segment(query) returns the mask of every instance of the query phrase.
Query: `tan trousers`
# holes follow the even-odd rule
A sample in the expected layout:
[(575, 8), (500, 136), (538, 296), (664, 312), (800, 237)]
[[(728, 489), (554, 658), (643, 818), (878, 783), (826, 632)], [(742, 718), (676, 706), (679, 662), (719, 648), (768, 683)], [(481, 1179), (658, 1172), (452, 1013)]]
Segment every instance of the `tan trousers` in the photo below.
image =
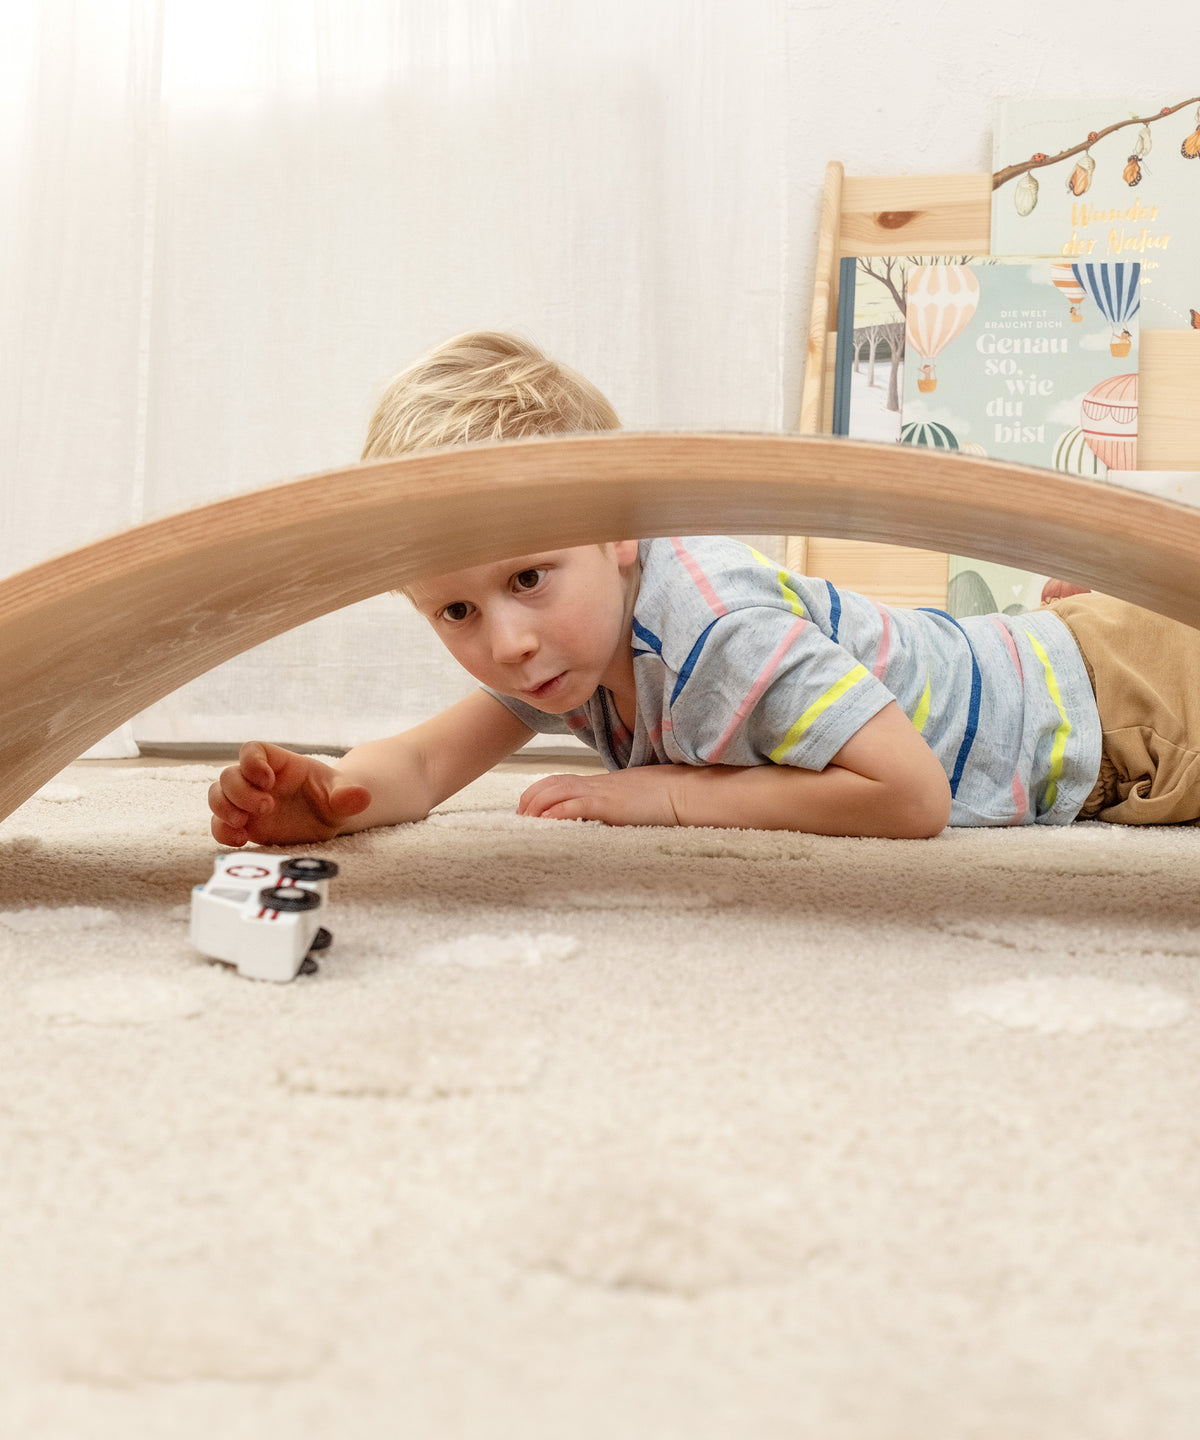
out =
[(1100, 776), (1078, 817), (1125, 824), (1200, 823), (1200, 631), (1111, 597), (1090, 593), (1053, 601), (1047, 607), (1066, 623), (1083, 655), (1096, 697), (1103, 737)]

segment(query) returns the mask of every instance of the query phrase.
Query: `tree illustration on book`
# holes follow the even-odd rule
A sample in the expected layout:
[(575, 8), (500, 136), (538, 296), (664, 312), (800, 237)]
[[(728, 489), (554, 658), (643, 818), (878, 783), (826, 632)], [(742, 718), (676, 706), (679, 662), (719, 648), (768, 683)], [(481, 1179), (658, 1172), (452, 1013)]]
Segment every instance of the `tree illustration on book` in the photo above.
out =
[[(903, 390), (903, 371), (907, 353), (906, 324), (907, 300), (905, 289), (909, 270), (933, 264), (991, 263), (984, 257), (965, 255), (892, 255), (849, 257), (844, 260), (841, 283), (849, 303), (844, 314), (839, 304), (838, 350), (848, 349), (850, 359), (844, 368), (839, 364), (836, 386), (853, 387), (857, 397), (853, 406), (857, 423), (849, 421), (849, 397), (844, 395), (847, 429), (834, 431), (872, 439), (898, 440)], [(877, 369), (886, 366), (886, 378), (881, 382)], [(860, 362), (864, 356), (868, 365), (864, 377)]]

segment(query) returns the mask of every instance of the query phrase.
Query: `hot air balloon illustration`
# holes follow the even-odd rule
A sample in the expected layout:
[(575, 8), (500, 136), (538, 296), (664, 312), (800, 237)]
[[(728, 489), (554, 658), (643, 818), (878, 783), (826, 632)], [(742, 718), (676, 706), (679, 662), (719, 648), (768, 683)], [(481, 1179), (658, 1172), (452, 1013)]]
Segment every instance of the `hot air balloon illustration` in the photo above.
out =
[(1053, 455), (1053, 465), (1059, 471), (1088, 478), (1104, 478), (1107, 468), (1088, 444), (1082, 426), (1076, 426), (1064, 433), (1057, 442)]
[(987, 452), (983, 445), (973, 441), (968, 441), (962, 443), (959, 447), (961, 453), (966, 455), (986, 458)]
[(959, 335), (974, 315), (979, 300), (979, 280), (968, 266), (920, 266), (909, 271), (906, 290), (906, 343), (920, 358), (918, 390), (923, 393), (931, 393), (937, 385), (935, 358), (947, 344)]
[(1131, 347), (1131, 336), (1126, 324), (1140, 309), (1140, 263), (1118, 265), (1094, 263), (1079, 263), (1071, 266), (1074, 276), (1093, 300), (1112, 327), (1110, 349), (1113, 356), (1119, 358), (1128, 354)]
[(934, 449), (959, 450), (958, 440), (947, 427), (937, 422), (910, 422), (901, 428), (901, 443), (913, 445), (924, 445)]
[(1055, 263), (1050, 266), (1050, 276), (1053, 283), (1066, 297), (1070, 305), (1070, 318), (1073, 323), (1081, 323), (1083, 318), (1080, 307), (1086, 292), (1074, 273), (1074, 266), (1069, 263)]
[(1136, 469), (1138, 397), (1138, 378), (1136, 373), (1107, 378), (1091, 388), (1081, 402), (1081, 427), (1087, 444), (1103, 464), (1111, 469)]

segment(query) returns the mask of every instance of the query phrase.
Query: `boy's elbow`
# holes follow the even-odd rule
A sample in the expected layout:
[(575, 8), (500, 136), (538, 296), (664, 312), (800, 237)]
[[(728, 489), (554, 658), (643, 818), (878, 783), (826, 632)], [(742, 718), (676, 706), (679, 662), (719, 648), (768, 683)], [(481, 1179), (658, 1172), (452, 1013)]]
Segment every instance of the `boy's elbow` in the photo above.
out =
[(939, 763), (934, 773), (922, 778), (922, 782), (912, 787), (901, 807), (904, 838), (927, 839), (939, 834), (948, 826), (951, 808), (951, 795), (949, 781)]

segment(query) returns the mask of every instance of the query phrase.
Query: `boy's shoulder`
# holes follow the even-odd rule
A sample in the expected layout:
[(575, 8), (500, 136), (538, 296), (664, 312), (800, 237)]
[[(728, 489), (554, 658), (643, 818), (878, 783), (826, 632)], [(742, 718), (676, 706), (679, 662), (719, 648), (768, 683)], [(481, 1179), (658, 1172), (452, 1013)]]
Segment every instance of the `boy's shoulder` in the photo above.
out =
[(669, 583), (690, 584), (702, 590), (704, 577), (714, 586), (742, 586), (751, 590), (755, 589), (755, 577), (764, 569), (769, 574), (780, 568), (778, 564), (762, 554), (747, 543), (734, 537), (701, 535), (697, 536), (676, 536), (640, 541), (639, 556), (645, 574), (648, 567)]
[(742, 541), (723, 536), (676, 536), (640, 541), (639, 556), (641, 571), (638, 606), (669, 602), (675, 615), (694, 615), (708, 625), (716, 615), (752, 601), (757, 585), (756, 573), (766, 561)]
[(789, 575), (782, 566), (741, 541), (723, 536), (678, 536), (641, 541), (639, 548), (640, 573), (639, 590), (634, 612), (635, 648), (654, 648), (671, 668), (683, 666), (697, 641), (719, 620), (753, 608), (794, 610), (798, 598), (780, 583), (784, 575), (792, 586), (803, 589), (811, 584), (802, 577)]

